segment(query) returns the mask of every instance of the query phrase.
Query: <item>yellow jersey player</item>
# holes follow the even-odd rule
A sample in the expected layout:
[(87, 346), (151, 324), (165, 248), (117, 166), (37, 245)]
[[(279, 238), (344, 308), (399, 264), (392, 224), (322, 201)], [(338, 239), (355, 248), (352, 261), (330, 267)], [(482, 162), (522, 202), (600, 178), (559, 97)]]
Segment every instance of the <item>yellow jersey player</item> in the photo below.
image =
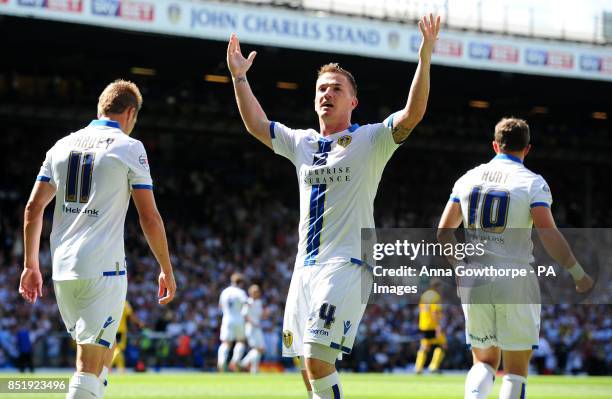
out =
[(128, 322), (128, 318), (133, 323), (137, 324), (140, 329), (145, 325), (134, 312), (129, 302), (126, 299), (124, 308), (117, 331), (116, 338), (111, 366), (112, 367), (116, 366), (119, 372), (124, 373), (125, 371), (125, 363), (124, 354), (127, 344)]
[(415, 372), (421, 375), (429, 352), (431, 348), (435, 347), (429, 369), (433, 373), (438, 372), (447, 347), (447, 341), (440, 324), (442, 316), (442, 311), (441, 298), (439, 290), (441, 282), (435, 278), (431, 283), (431, 287), (422, 294), (419, 303), (419, 329), (422, 334), (419, 351), (418, 350), (415, 368)]

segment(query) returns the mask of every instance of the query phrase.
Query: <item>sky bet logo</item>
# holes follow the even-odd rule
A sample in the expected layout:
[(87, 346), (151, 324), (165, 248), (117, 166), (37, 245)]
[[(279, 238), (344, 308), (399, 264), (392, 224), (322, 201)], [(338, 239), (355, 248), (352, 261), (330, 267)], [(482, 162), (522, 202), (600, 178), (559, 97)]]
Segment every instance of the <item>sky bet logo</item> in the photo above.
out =
[[(461, 57), (463, 52), (462, 42), (458, 40), (447, 38), (439, 38), (437, 41), (433, 53), (439, 55), (449, 57)], [(414, 53), (419, 51), (422, 39), (420, 35), (413, 35), (411, 38), (411, 49)]]
[[(80, 13), (83, 9), (83, 0), (18, 0), (18, 5), (23, 6), (29, 7), (46, 8), (50, 10), (62, 11), (71, 12), (75, 12)], [(0, 0), (0, 4), (2, 1)]]
[(597, 72), (612, 73), (612, 57), (605, 57), (586, 55), (582, 55), (580, 58), (580, 67), (582, 71)]
[(527, 48), (525, 53), (525, 57), (527, 65), (543, 66), (551, 68), (564, 69), (569, 69), (573, 68), (573, 55), (570, 53), (558, 51), (551, 51)]
[(482, 59), (508, 63), (518, 63), (519, 52), (518, 48), (512, 46), (502, 45), (493, 45), (486, 43), (471, 42), (469, 46), (469, 57), (475, 59)]
[(155, 7), (153, 3), (140, 1), (120, 0), (92, 0), (92, 12), (94, 15), (103, 16), (115, 17), (132, 20), (145, 21), (153, 21)]

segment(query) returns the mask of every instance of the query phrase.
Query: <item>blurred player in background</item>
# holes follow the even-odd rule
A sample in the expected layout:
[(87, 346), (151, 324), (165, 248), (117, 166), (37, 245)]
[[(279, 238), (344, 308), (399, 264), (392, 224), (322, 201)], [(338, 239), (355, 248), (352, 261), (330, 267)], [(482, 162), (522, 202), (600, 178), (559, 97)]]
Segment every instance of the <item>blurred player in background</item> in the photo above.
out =
[(42, 293), (42, 278), (39, 268), (39, 251), (44, 209), (55, 196), (56, 200), (50, 241), (52, 256), (54, 287), (59, 309), (67, 330), (77, 342), (76, 371), (70, 381), (67, 399), (99, 398), (103, 397), (106, 377), (112, 354), (111, 346), (115, 340), (126, 297), (127, 281), (123, 234), (125, 218), (131, 195), (137, 208), (142, 229), (149, 245), (161, 267), (159, 278), (159, 304), (167, 304), (174, 298), (176, 287), (163, 222), (155, 204), (146, 152), (141, 142), (130, 137), (143, 101), (136, 84), (119, 79), (107, 86), (99, 97), (97, 118), (88, 126), (59, 140), (47, 153), (25, 210), (24, 221), (25, 256), (19, 291), (26, 300), (33, 304)]
[(243, 288), (245, 283), (243, 274), (235, 272), (230, 276), (231, 285), (223, 290), (220, 295), (219, 304), (222, 311), (222, 321), (220, 331), (220, 336), (221, 344), (218, 349), (218, 371), (225, 371), (228, 355), (232, 345), (234, 345), (232, 358), (229, 365), (230, 370), (238, 370), (238, 364), (244, 354), (245, 348), (245, 319), (242, 310), (247, 301), (247, 295)]
[[(484, 232), (490, 235), (500, 235), (502, 239), (487, 243), (487, 249), (495, 261), (491, 264), (517, 264), (529, 266), (533, 258), (532, 252), (531, 229), (534, 224), (545, 248), (552, 258), (569, 271), (575, 281), (578, 293), (588, 291), (594, 283), (577, 261), (562, 234), (558, 231), (550, 209), (552, 198), (550, 190), (543, 177), (532, 172), (522, 164), (531, 147), (529, 126), (524, 120), (513, 118), (504, 118), (495, 127), (493, 150), (497, 154), (489, 163), (481, 165), (469, 171), (455, 183), (450, 199), (440, 219), (438, 235), (441, 242), (454, 242), (454, 231), (462, 222), (465, 229)], [(493, 387), (495, 375), (502, 358), (505, 373), (499, 395), (500, 399), (521, 399), (525, 397), (527, 373), (532, 350), (539, 343), (540, 313), (541, 305), (520, 303), (504, 304), (469, 303), (463, 305), (466, 322), (466, 342), (472, 346), (474, 364), (468, 373), (465, 386), (465, 399), (485, 399)], [(519, 280), (515, 290), (521, 290), (525, 280)]]
[[(361, 126), (351, 123), (352, 112), (357, 106), (357, 86), (352, 74), (334, 62), (320, 67), (315, 89), (314, 108), (319, 120), (319, 130), (295, 130), (277, 122), (270, 121), (250, 88), (246, 75), (257, 53), (251, 52), (247, 59), (242, 55), (238, 38), (232, 34), (227, 48), (227, 63), (232, 76), (237, 104), (247, 131), (276, 153), (289, 159), (295, 166), (299, 181), (300, 213), (298, 253), (286, 303), (283, 331), (283, 356), (304, 358), (303, 377), (310, 398), (343, 398), (341, 383), (334, 364), (340, 353), (350, 353), (368, 298), (362, 296), (362, 280), (372, 283), (372, 276), (362, 264), (360, 234), (362, 228), (374, 228), (373, 203), (384, 167), (394, 152), (423, 118), (427, 106), (431, 56), (441, 22), (430, 15), (418, 23), (422, 38), (419, 61), (405, 107), (382, 122)], [(406, 76), (397, 76), (398, 82), (405, 82)]]
[(415, 373), (421, 374), (431, 347), (435, 347), (429, 367), (429, 371), (433, 373), (438, 372), (444, 356), (447, 346), (446, 336), (442, 330), (441, 322), (442, 316), (442, 309), (440, 292), (441, 282), (439, 279), (433, 279), (428, 290), (421, 295), (419, 303), (419, 329), (423, 337), (421, 338), (420, 347), (417, 355), (415, 367)]
[(264, 309), (261, 290), (259, 286), (255, 284), (250, 286), (248, 291), (249, 297), (243, 311), (245, 316), (246, 328), (245, 328), (247, 340), (250, 350), (240, 363), (241, 368), (246, 368), (250, 366), (250, 371), (256, 374), (259, 370), (259, 365), (265, 349), (263, 331), (261, 326), (261, 322), (264, 315)]
[(116, 341), (113, 350), (113, 356), (111, 364), (111, 367), (116, 366), (118, 371), (121, 373), (125, 373), (125, 363), (124, 354), (127, 344), (127, 337), (129, 329), (128, 324), (128, 318), (131, 323), (135, 324), (142, 329), (145, 324), (141, 321), (133, 310), (129, 302), (126, 300), (116, 336)]

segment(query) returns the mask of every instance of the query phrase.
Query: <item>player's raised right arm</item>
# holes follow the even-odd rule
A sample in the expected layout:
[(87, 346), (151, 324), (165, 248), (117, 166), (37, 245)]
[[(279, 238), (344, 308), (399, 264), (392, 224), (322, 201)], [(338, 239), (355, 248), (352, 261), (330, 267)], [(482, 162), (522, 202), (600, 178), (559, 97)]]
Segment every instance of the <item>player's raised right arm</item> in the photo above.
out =
[(159, 303), (164, 305), (170, 302), (174, 297), (176, 290), (176, 284), (170, 259), (164, 224), (155, 202), (152, 190), (146, 189), (134, 189), (132, 192), (132, 197), (136, 206), (139, 216), (141, 227), (148, 243), (155, 257), (161, 268), (161, 272), (159, 276), (159, 290), (158, 295), (160, 296)]
[(272, 149), (272, 142), (270, 134), (270, 122), (258, 101), (252, 91), (246, 77), (246, 73), (250, 68), (256, 55), (255, 51), (251, 52), (247, 59), (242, 55), (239, 42), (236, 35), (232, 34), (228, 43), (227, 56), (227, 62), (232, 78), (237, 103), (241, 117), (248, 132), (267, 146)]
[(574, 279), (576, 284), (576, 290), (579, 292), (586, 292), (592, 287), (593, 282), (589, 275), (585, 273), (581, 266), (577, 261), (572, 252), (567, 242), (557, 227), (549, 207), (538, 206), (531, 209), (531, 215), (540, 239), (549, 255), (562, 266), (567, 269)]

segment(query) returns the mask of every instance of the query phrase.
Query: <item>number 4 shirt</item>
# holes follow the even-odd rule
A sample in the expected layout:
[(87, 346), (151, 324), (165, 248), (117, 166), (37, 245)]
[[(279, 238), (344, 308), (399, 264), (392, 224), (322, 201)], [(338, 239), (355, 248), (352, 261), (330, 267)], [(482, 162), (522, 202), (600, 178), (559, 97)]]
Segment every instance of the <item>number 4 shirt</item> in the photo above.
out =
[(37, 180), (50, 183), (56, 190), (56, 198), (52, 230), (50, 238), (54, 280), (64, 280), (85, 279), (114, 274), (125, 274), (124, 223), (132, 189), (153, 189), (146, 152), (142, 143), (123, 133), (118, 123), (110, 120), (94, 120), (90, 125), (59, 140), (47, 153)]
[(274, 152), (291, 160), (295, 167), (299, 185), (300, 202), (299, 242), (296, 267), (320, 264), (355, 261), (360, 262), (363, 257), (361, 253), (361, 228), (374, 228), (373, 204), (384, 167), (399, 145), (395, 143), (392, 134), (393, 114), (383, 122), (361, 126), (355, 124), (342, 131), (324, 137), (313, 129), (303, 130), (291, 129), (278, 122), (271, 122), (270, 131)]

